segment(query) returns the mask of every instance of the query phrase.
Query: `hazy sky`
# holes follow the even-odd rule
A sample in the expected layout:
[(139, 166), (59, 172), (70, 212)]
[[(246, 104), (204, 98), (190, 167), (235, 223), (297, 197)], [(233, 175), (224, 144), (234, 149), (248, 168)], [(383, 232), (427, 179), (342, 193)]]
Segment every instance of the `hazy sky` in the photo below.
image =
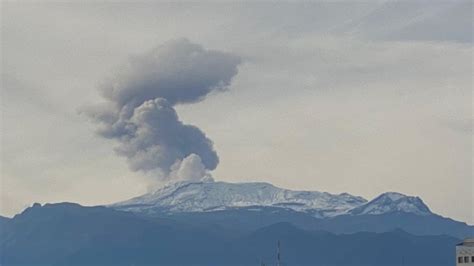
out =
[(103, 101), (98, 90), (131, 56), (143, 55), (155, 47), (173, 39), (185, 38), (204, 47), (239, 56), (242, 61), (228, 91), (209, 95), (204, 102), (175, 106), (181, 120), (199, 127), (214, 143), (220, 162), (212, 174), (215, 180), (232, 182), (265, 181), (285, 188), (326, 191), (333, 193), (346, 192), (371, 199), (382, 192), (393, 191), (419, 196), (437, 213), (474, 224), (474, 187), (472, 169), (472, 77), (473, 35), (472, 1), (415, 2), (375, 1), (359, 2), (269, 3), (250, 4), (184, 3), (87, 3), (2, 3), (1, 186), (0, 214), (10, 216), (35, 202), (73, 201), (88, 205), (111, 203), (144, 193), (158, 182), (148, 175), (130, 170), (125, 159), (115, 153), (116, 142), (95, 135), (96, 125), (79, 112), (83, 107)]

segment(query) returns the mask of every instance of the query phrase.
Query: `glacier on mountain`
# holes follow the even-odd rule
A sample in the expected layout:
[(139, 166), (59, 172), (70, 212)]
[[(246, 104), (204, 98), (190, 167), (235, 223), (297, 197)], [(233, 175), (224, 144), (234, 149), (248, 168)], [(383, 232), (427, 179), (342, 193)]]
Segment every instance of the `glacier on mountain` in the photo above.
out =
[(362, 215), (366, 214), (377, 215), (396, 211), (400, 212), (411, 213), (419, 215), (428, 215), (432, 213), (427, 206), (423, 202), (419, 197), (413, 197), (394, 192), (388, 192), (381, 195), (364, 205), (352, 209), (349, 213), (355, 215)]
[(202, 182), (187, 182), (171, 183), (153, 192), (121, 202), (109, 206), (117, 209), (150, 215), (164, 213), (207, 212), (240, 208), (259, 207), (272, 207), (288, 209), (309, 214), (317, 218), (328, 218), (346, 214), (351, 215), (375, 215), (389, 212), (398, 211), (424, 215), (430, 213), (428, 207), (418, 197), (411, 197), (398, 193), (386, 193), (369, 202), (364, 198), (346, 193), (336, 194), (314, 191), (298, 191), (280, 188), (268, 183), (257, 182), (253, 183)]

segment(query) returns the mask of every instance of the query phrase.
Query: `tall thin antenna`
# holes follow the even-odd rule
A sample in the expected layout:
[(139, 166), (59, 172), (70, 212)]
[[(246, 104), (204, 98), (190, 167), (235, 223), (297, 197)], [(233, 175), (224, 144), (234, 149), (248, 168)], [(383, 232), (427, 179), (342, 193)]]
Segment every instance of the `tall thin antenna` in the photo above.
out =
[(280, 250), (280, 242), (278, 239), (277, 246), (277, 266), (281, 266)]

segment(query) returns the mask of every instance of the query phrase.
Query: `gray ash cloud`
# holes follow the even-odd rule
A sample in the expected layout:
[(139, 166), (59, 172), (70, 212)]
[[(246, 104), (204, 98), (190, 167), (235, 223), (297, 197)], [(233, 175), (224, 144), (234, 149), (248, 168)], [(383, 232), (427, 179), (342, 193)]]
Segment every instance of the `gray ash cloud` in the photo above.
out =
[(98, 134), (105, 138), (116, 140), (118, 144), (116, 148), (117, 154), (127, 157), (130, 168), (134, 171), (142, 171), (161, 178), (190, 179), (201, 179), (209, 176), (208, 171), (216, 168), (220, 159), (213, 147), (213, 142), (196, 126), (184, 124), (179, 118), (174, 108), (176, 104), (186, 104), (202, 101), (209, 93), (227, 90), (233, 78), (237, 73), (241, 59), (237, 56), (227, 53), (206, 49), (185, 39), (179, 39), (162, 44), (146, 54), (131, 58), (116, 76), (104, 83), (100, 90), (105, 100), (104, 104), (89, 107), (84, 111), (98, 123)]

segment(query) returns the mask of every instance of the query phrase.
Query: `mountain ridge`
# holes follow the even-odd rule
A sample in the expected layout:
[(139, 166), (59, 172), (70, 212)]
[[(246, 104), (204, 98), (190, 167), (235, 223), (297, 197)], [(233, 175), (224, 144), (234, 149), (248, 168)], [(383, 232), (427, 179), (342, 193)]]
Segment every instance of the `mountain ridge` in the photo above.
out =
[(355, 208), (348, 212), (353, 215), (370, 214), (374, 215), (398, 211), (420, 215), (429, 215), (433, 214), (430, 210), (428, 206), (422, 201), (422, 199), (416, 196), (409, 196), (396, 192), (385, 192), (365, 204)]
[(94, 265), (197, 265), (257, 265), (260, 258), (267, 263), (274, 260), (277, 240), (282, 242), (282, 262), (293, 265), (312, 265), (316, 264), (333, 265), (342, 265), (391, 266), (405, 261), (409, 265), (447, 265), (455, 259), (451, 248), (461, 240), (448, 236), (416, 236), (400, 230), (393, 230), (381, 233), (365, 232), (358, 232), (354, 234), (337, 234), (325, 231), (308, 230), (287, 222), (274, 223), (254, 229), (238, 235), (227, 233), (227, 229), (213, 225), (207, 226), (196, 225), (193, 220), (185, 223), (173, 219), (159, 218), (151, 219), (128, 212), (119, 211), (101, 206), (87, 207), (72, 203), (36, 204), (8, 221), (5, 230), (0, 233), (1, 265)]
[(272, 207), (288, 209), (309, 214), (317, 218), (329, 218), (344, 215), (360, 215), (364, 214), (376, 215), (393, 212), (400, 212), (413, 213), (419, 215), (428, 215), (433, 214), (426, 204), (418, 197), (409, 196), (396, 192), (386, 192), (372, 200), (368, 201), (362, 197), (352, 195), (348, 193), (333, 194), (326, 192), (292, 190), (277, 187), (269, 183), (260, 182), (240, 183), (214, 182), (178, 182), (169, 184), (152, 192), (124, 201), (109, 205), (111, 207), (116, 209), (152, 215), (157, 213), (204, 212), (251, 207)]

